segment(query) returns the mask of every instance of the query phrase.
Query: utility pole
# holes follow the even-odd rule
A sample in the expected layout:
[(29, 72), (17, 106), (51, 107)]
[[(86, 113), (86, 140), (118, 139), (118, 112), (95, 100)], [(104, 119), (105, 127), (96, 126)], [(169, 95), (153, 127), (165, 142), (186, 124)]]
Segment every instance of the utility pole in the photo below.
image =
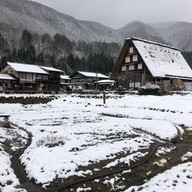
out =
[(97, 83), (98, 79), (98, 72), (96, 72), (96, 91), (97, 93), (98, 83), (98, 81)]

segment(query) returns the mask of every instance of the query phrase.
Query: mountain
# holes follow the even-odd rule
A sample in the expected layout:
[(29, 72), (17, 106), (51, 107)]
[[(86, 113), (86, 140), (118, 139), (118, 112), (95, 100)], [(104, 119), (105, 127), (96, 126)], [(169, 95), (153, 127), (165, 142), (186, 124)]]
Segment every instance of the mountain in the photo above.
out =
[[(182, 22), (177, 22), (157, 23), (149, 24), (143, 23), (139, 21), (134, 21), (129, 23), (125, 26), (117, 30), (108, 27), (101, 24), (97, 22), (89, 21), (84, 21), (76, 19), (73, 17), (59, 12), (53, 9), (38, 3), (26, 0), (0, 0), (0, 31), (3, 37), (4, 37), (8, 40), (10, 47), (15, 47), (16, 42), (19, 46), (18, 39), (21, 38), (22, 31), (26, 29), (37, 36), (41, 36), (46, 33), (53, 36), (57, 33), (64, 35), (71, 41), (77, 42), (81, 40), (88, 42), (99, 41), (104, 41), (109, 43), (114, 42), (121, 44), (124, 42), (124, 38), (130, 36), (134, 36), (142, 38), (149, 40), (163, 43), (170, 44), (182, 50), (188, 51), (192, 51), (192, 23)], [(39, 44), (40, 38), (36, 36), (36, 44)]]
[(139, 21), (134, 21), (127, 24), (127, 25), (119, 29), (118, 32), (121, 37), (124, 37), (133, 36), (149, 40), (153, 41), (162, 42), (160, 43), (165, 43), (165, 42), (161, 37), (157, 30), (156, 30), (152, 27), (151, 26), (146, 24)]
[(134, 21), (129, 23), (125, 26), (119, 29), (118, 32), (121, 37), (134, 36), (149, 40), (167, 44), (171, 45), (183, 51), (192, 51), (192, 23), (184, 22), (170, 22), (158, 23), (146, 24), (139, 21)]
[(169, 42), (174, 46), (184, 51), (192, 51), (192, 23), (184, 22), (173, 22), (171, 23), (161, 23), (153, 25), (154, 28), (159, 31), (160, 36), (167, 42)]
[(29, 30), (34, 33), (42, 34), (47, 33), (51, 35), (55, 35), (56, 33), (63, 34), (71, 40), (78, 41), (78, 40), (93, 41), (105, 41), (107, 42), (118, 41), (119, 37), (115, 30), (100, 24), (96, 22), (86, 21), (81, 21), (74, 18), (65, 14), (60, 13), (51, 8), (48, 7), (35, 2), (33, 2), (26, 0), (0, 0), (0, 10), (1, 14), (0, 21), (0, 27), (4, 25), (5, 26), (3, 31), (4, 33), (8, 30), (10, 37), (17, 32), (19, 33), (25, 29)]

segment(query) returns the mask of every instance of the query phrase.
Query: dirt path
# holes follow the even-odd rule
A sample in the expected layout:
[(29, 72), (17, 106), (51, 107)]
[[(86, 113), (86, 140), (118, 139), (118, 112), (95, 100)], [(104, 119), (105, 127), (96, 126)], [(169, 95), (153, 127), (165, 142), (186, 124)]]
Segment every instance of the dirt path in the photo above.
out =
[[(82, 187), (87, 184), (90, 185), (93, 191), (106, 191), (112, 190), (105, 185), (103, 185), (103, 182), (98, 182), (100, 183), (95, 184), (94, 180), (102, 180), (106, 178), (107, 177), (113, 178), (115, 175), (120, 174), (125, 171), (139, 167), (146, 163), (155, 153), (159, 147), (163, 145), (164, 144), (156, 140), (151, 146), (149, 150), (147, 155), (142, 158), (138, 159), (136, 162), (132, 162), (129, 166), (121, 164), (121, 163), (117, 166), (112, 169), (105, 168), (101, 168), (103, 167), (103, 162), (101, 162), (94, 166), (99, 167), (101, 171), (94, 173), (93, 174), (83, 178), (79, 177), (75, 177), (75, 176), (62, 181), (63, 180), (58, 179), (55, 183), (53, 183), (48, 187), (48, 191), (53, 192), (67, 192), (71, 190), (72, 189), (75, 191), (78, 187)], [(91, 167), (83, 168), (86, 170), (92, 170), (95, 168), (90, 166)], [(93, 186), (94, 186), (94, 190), (93, 190)], [(54, 184), (56, 183), (57, 185)]]
[(25, 167), (21, 164), (20, 158), (21, 156), (24, 152), (30, 145), (32, 140), (32, 134), (23, 128), (19, 127), (12, 123), (9, 124), (11, 124), (11, 128), (16, 128), (21, 130), (27, 133), (28, 136), (26, 145), (21, 149), (16, 151), (12, 151), (11, 148), (10, 144), (8, 145), (7, 145), (9, 149), (5, 150), (12, 156), (11, 161), (11, 166), (14, 171), (14, 172), (16, 176), (19, 180), (20, 183), (22, 187), (23, 188), (27, 190), (27, 192), (43, 192), (46, 190), (42, 189), (41, 185), (37, 185), (34, 181), (29, 179), (25, 171)]

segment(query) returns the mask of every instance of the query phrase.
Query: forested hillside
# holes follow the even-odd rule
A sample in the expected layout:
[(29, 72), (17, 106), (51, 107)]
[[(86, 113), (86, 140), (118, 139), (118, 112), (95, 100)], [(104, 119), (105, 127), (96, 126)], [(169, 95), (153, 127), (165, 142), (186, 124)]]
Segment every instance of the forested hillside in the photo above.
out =
[(4, 65), (7, 61), (14, 62), (43, 65), (55, 67), (62, 70), (67, 74), (70, 74), (78, 70), (98, 72), (105, 74), (111, 72), (112, 68), (120, 50), (120, 46), (116, 43), (96, 42), (90, 42), (80, 41), (76, 42), (74, 41), (70, 41), (66, 36), (57, 33), (52, 38), (49, 34), (45, 34), (41, 36), (36, 34), (32, 34), (27, 30), (23, 30), (18, 42), (16, 43), (14, 48), (11, 48), (11, 45), (7, 39), (5, 39), (0, 33), (0, 51), (2, 56), (1, 59), (1, 65)]

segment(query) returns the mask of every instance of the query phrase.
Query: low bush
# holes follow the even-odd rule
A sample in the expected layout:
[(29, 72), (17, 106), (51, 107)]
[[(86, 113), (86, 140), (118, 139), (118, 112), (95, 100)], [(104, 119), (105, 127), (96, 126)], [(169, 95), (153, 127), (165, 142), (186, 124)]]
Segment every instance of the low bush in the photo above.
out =
[(49, 148), (58, 146), (66, 144), (65, 143), (65, 138), (64, 136), (52, 135), (47, 135), (39, 139), (36, 143), (37, 146), (40, 147), (42, 146), (47, 147)]
[(160, 93), (160, 87), (158, 85), (154, 84), (147, 84), (147, 85), (140, 87), (138, 90), (139, 95), (159, 95)]

